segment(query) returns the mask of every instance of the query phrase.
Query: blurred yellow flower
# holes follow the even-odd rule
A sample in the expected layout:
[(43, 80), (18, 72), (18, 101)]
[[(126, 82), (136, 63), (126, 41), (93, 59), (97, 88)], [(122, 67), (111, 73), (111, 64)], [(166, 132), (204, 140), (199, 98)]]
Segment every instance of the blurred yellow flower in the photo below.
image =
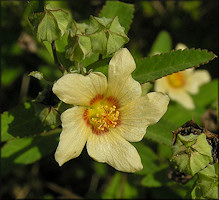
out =
[[(177, 101), (179, 103), (187, 109), (194, 109), (195, 107), (193, 100), (189, 93), (193, 94), (197, 94), (199, 91), (199, 87), (204, 84), (210, 81), (211, 79), (209, 72), (205, 70), (196, 70), (193, 68), (185, 70), (163, 77), (155, 82), (155, 91), (160, 92), (162, 92), (168, 94), (171, 100)], [(179, 43), (178, 45), (177, 43), (176, 49), (183, 49), (188, 48), (183, 44)]]
[(169, 100), (168, 96), (161, 93), (155, 92), (150, 93), (144, 96), (141, 96), (142, 93), (140, 84), (132, 78), (131, 74), (136, 68), (135, 62), (129, 51), (125, 47), (116, 52), (109, 64), (108, 75), (108, 81), (104, 74), (97, 72), (91, 73), (86, 76), (79, 74), (67, 74), (60, 78), (53, 86), (53, 92), (57, 95), (59, 99), (68, 104), (77, 105), (63, 112), (61, 116), (62, 126), (62, 132), (60, 136), (60, 141), (55, 154), (55, 158), (60, 166), (69, 160), (78, 157), (81, 153), (86, 143), (88, 154), (94, 159), (99, 162), (104, 162), (114, 167), (115, 169), (126, 172), (135, 172), (141, 170), (143, 166), (139, 155), (135, 147), (128, 142), (136, 142), (142, 140), (146, 132), (146, 128), (150, 125), (156, 123), (163, 115), (166, 111)]

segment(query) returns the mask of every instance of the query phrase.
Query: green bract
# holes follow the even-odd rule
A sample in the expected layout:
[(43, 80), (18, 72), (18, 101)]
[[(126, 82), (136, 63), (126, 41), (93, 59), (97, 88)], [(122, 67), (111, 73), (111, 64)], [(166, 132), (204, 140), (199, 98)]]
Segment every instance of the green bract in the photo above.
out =
[(89, 37), (91, 41), (92, 50), (93, 52), (103, 54), (103, 55), (112, 54), (129, 41), (129, 39), (125, 33), (124, 30), (126, 29), (120, 25), (117, 15), (116, 17), (112, 19), (103, 17), (104, 18), (100, 18), (91, 16), (90, 20), (91, 22), (87, 29), (86, 28), (86, 33)]
[(46, 6), (45, 4), (44, 12), (42, 13), (36, 13), (29, 16), (29, 20), (32, 25), (35, 32), (39, 41), (47, 41), (51, 43), (56, 40), (59, 40), (64, 34), (65, 33), (70, 21), (70, 17), (69, 13), (61, 9), (54, 9), (49, 5), (51, 4), (47, 4)]
[(194, 135), (192, 134), (185, 136), (178, 134), (176, 142), (172, 149), (173, 151), (173, 155), (171, 161), (176, 163), (177, 167), (178, 167), (179, 171), (188, 174), (193, 175), (195, 174), (206, 167), (209, 163), (213, 161), (213, 159), (211, 155), (211, 147), (208, 143), (206, 139), (206, 137), (204, 133), (203, 133), (199, 135)]
[(192, 192), (192, 198), (195, 199), (218, 199), (218, 163), (213, 164), (215, 165), (208, 165), (205, 169), (201, 170), (198, 174), (198, 178), (195, 184), (195, 186)]
[(66, 52), (65, 56), (72, 61), (76, 61), (79, 62), (84, 59), (85, 59), (86, 56), (90, 55), (91, 51), (91, 45), (90, 38), (85, 35), (85, 29), (86, 29), (88, 25), (84, 23), (77, 23), (73, 21), (70, 29), (69, 30), (70, 34), (68, 40), (68, 44), (66, 47)]

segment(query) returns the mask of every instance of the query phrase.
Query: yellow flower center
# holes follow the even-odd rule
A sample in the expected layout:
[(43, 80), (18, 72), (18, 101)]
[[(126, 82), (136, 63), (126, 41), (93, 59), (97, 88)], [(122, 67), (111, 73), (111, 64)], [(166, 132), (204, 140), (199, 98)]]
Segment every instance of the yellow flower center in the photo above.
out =
[(172, 74), (167, 76), (168, 83), (173, 87), (177, 88), (181, 87), (185, 85), (185, 78), (182, 72), (176, 72), (178, 73), (174, 73)]
[(93, 133), (98, 134), (100, 134), (109, 131), (110, 128), (115, 128), (119, 123), (120, 113), (118, 110), (118, 104), (115, 98), (111, 97), (104, 98), (103, 95), (98, 95), (90, 101), (90, 108), (85, 110), (84, 116), (84, 120), (86, 121), (89, 126), (91, 126)]

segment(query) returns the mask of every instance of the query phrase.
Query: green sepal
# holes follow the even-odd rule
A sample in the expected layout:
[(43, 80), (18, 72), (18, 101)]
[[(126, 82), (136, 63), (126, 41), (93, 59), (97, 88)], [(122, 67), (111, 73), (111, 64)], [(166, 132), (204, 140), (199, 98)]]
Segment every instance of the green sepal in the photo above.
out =
[(71, 61), (75, 61), (79, 62), (83, 60), (86, 56), (90, 55), (91, 51), (91, 45), (89, 37), (88, 37), (84, 35), (78, 35), (74, 37), (69, 37), (68, 41), (68, 45), (66, 47), (66, 55), (65, 53), (66, 58), (70, 59)]
[(198, 173), (198, 177), (193, 187), (191, 194), (192, 199), (218, 199), (218, 163), (216, 163), (212, 165), (211, 164), (209, 165), (204, 169), (199, 172)]
[(67, 29), (69, 25), (70, 20), (70, 16), (69, 13), (61, 9), (53, 9), (50, 4), (46, 4), (44, 8), (44, 12), (42, 13), (36, 13), (29, 16), (29, 20), (32, 25), (35, 32), (38, 40), (42, 42), (47, 41), (51, 43), (56, 40), (59, 40), (63, 36)]
[(85, 23), (78, 23), (73, 20), (72, 21), (68, 29), (69, 33), (70, 36), (73, 37), (74, 37), (79, 34), (82, 35), (86, 34), (85, 33), (86, 28), (87, 30), (88, 25)]
[(91, 16), (90, 18), (90, 22), (91, 22), (86, 30), (86, 34), (90, 37), (92, 49), (93, 52), (98, 53), (105, 55), (108, 55), (114, 53), (126, 43), (130, 40), (129, 39), (125, 33), (124, 30), (126, 29), (120, 25), (119, 21), (117, 16), (112, 19), (103, 17), (101, 18)]
[(218, 199), (218, 163), (213, 164), (215, 165), (209, 165), (204, 169), (198, 173), (198, 175), (197, 186), (201, 189), (202, 193), (202, 196), (206, 198)]
[(213, 159), (211, 153), (211, 147), (208, 143), (206, 139), (206, 137), (204, 133), (203, 133), (199, 135), (194, 135), (192, 134), (184, 136), (183, 136), (179, 134), (178, 133), (176, 142), (172, 148), (173, 155), (172, 156), (171, 161), (176, 164), (179, 171), (187, 174), (194, 175), (198, 172), (206, 167), (209, 163), (213, 161)]
[(44, 127), (53, 128), (51, 129), (58, 127), (60, 124), (61, 126), (60, 116), (59, 112), (52, 106), (47, 106), (41, 103), (35, 102), (33, 104), (35, 111), (36, 114), (39, 118), (44, 126)]

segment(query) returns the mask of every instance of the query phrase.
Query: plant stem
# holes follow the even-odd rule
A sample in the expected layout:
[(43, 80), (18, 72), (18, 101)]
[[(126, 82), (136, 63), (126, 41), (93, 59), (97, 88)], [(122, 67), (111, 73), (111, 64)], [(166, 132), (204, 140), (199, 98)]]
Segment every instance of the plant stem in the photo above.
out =
[(64, 73), (64, 69), (65, 70), (62, 64), (59, 62), (56, 51), (56, 46), (54, 40), (51, 45), (52, 45), (52, 48), (54, 59), (55, 64), (57, 65), (62, 73)]

